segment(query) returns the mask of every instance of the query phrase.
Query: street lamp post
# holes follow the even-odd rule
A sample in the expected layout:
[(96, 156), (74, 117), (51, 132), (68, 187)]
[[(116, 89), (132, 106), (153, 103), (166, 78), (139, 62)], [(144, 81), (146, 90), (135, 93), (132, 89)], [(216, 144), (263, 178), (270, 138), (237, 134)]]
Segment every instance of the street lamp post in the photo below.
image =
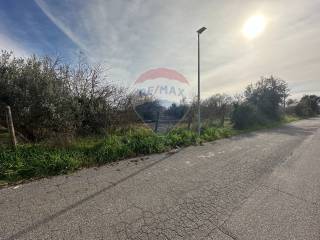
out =
[(200, 101), (200, 34), (204, 32), (207, 28), (206, 27), (202, 27), (197, 31), (198, 37), (198, 97), (197, 101), (198, 115), (198, 136), (200, 136), (201, 132), (201, 118)]

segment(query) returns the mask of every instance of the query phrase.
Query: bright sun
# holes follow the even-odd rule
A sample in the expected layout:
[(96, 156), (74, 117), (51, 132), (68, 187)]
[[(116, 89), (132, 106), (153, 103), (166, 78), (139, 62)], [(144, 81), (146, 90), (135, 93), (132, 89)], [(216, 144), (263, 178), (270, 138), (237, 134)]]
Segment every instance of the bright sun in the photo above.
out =
[(242, 31), (245, 37), (249, 39), (253, 39), (259, 36), (265, 29), (267, 22), (264, 16), (260, 15), (255, 15), (257, 16), (253, 16), (248, 19), (247, 20), (244, 25)]

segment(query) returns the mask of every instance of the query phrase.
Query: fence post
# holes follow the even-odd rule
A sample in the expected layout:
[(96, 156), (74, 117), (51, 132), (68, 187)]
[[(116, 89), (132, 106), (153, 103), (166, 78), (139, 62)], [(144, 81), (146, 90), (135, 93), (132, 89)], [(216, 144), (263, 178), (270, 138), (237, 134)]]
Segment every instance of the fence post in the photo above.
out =
[(14, 127), (12, 117), (11, 110), (10, 106), (8, 106), (6, 107), (7, 113), (7, 125), (9, 132), (11, 140), (12, 146), (15, 148), (17, 144), (17, 140), (16, 139)]

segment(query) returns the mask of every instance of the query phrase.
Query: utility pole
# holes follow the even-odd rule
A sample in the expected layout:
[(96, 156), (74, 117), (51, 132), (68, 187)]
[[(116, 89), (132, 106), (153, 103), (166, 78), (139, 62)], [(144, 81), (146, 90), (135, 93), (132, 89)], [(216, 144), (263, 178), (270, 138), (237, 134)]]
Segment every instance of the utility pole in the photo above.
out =
[(197, 31), (198, 35), (198, 96), (197, 100), (198, 114), (198, 136), (200, 136), (201, 132), (201, 118), (200, 99), (201, 101), (200, 94), (200, 34), (204, 32), (206, 29), (204, 26)]
[(11, 110), (10, 106), (7, 106), (6, 108), (7, 112), (6, 116), (7, 120), (7, 125), (10, 136), (11, 142), (13, 147), (16, 148), (17, 142), (15, 134), (14, 124), (13, 123)]

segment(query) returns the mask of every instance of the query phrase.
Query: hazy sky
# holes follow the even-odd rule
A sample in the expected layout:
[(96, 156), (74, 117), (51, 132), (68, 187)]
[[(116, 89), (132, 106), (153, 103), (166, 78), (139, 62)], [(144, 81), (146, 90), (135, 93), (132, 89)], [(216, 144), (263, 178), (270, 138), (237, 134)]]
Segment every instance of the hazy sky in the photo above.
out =
[[(58, 54), (64, 57), (66, 61), (72, 61), (81, 50), (91, 62), (100, 62), (111, 67), (109, 75), (112, 80), (128, 86), (144, 72), (152, 68), (165, 67), (175, 69), (187, 77), (194, 87), (196, 86), (197, 66), (197, 39), (196, 30), (205, 25), (208, 29), (201, 37), (202, 61), (202, 92), (207, 96), (216, 93), (241, 93), (247, 84), (259, 80), (260, 76), (273, 75), (280, 77), (288, 82), (294, 96), (310, 93), (320, 94), (320, 0), (270, 0), (266, 1), (234, 0), (157, 0), (59, 0), (24, 0), (0, 0), (0, 49), (15, 50), (16, 55), (26, 56), (32, 53), (53, 55)], [(244, 37), (241, 31), (244, 23), (249, 17), (258, 14), (263, 15), (267, 20), (266, 30), (257, 38), (250, 40)]]

